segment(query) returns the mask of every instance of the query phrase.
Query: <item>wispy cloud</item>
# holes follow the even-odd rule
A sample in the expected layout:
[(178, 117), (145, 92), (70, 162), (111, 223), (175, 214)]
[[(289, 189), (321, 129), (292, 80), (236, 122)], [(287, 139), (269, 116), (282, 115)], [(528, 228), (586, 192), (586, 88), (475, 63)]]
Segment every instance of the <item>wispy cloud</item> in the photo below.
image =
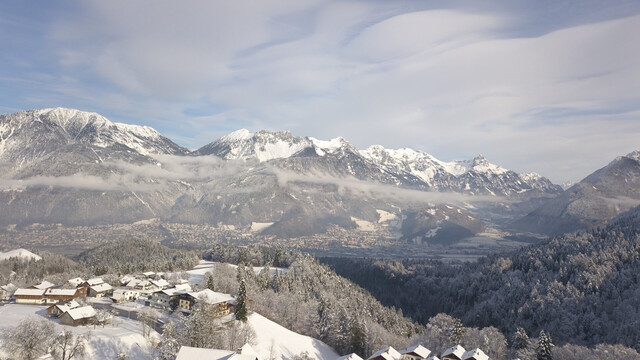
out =
[(638, 148), (638, 111), (627, 106), (640, 102), (640, 47), (636, 45), (640, 26), (640, 3), (587, 1), (579, 8), (564, 0), (533, 5), (527, 1), (499, 2), (454, 1), (446, 5), (409, 1), (394, 2), (294, 0), (244, 3), (209, 1), (85, 1), (57, 9), (1, 4), (0, 33), (12, 33), (12, 38), (0, 37), (0, 46), (7, 50), (0, 57), (0, 92), (5, 108), (23, 107), (70, 106), (103, 113), (114, 120), (154, 126), (194, 149), (235, 128), (291, 130), (297, 134), (325, 138), (343, 136), (361, 148), (377, 142), (389, 147), (407, 146), (423, 150), (445, 160), (483, 153), (498, 164), (519, 171), (536, 171), (557, 181), (577, 180), (617, 156)]

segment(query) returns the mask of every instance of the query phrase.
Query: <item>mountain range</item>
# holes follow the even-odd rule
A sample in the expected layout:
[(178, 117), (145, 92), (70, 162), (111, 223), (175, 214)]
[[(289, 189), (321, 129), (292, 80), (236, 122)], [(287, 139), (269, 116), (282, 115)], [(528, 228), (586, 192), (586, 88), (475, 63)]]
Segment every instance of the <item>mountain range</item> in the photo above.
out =
[[(24, 111), (0, 117), (0, 225), (47, 223), (74, 225), (125, 223), (154, 218), (166, 221), (231, 226), (249, 231), (253, 224), (260, 223), (262, 234), (293, 237), (323, 233), (333, 226), (349, 229), (368, 223), (378, 226), (390, 226), (401, 238), (440, 243), (476, 234), (485, 228), (495, 226), (539, 233), (552, 233), (550, 229), (569, 230), (596, 225), (628, 207), (638, 199), (638, 158), (622, 157), (565, 191), (542, 176), (532, 173), (520, 174), (491, 163), (481, 155), (472, 159), (444, 162), (426, 153), (406, 148), (394, 150), (375, 145), (360, 151), (342, 137), (326, 141), (279, 132), (238, 130), (193, 151), (183, 148), (151, 128), (112, 122), (97, 114), (62, 108)], [(603, 195), (614, 202), (600, 209), (592, 199), (584, 203), (583, 198), (600, 199)], [(571, 211), (560, 211), (567, 203), (571, 203)], [(628, 175), (625, 181), (618, 178), (620, 173)]]

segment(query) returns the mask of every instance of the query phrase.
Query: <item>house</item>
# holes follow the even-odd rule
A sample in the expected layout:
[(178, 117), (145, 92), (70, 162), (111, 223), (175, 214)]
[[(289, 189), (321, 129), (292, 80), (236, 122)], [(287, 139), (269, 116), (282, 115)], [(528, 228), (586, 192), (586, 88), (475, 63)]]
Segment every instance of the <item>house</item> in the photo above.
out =
[(462, 357), (462, 360), (489, 360), (489, 358), (481, 349), (477, 348), (476, 349), (470, 350), (464, 353)]
[(135, 279), (135, 277), (131, 275), (125, 275), (121, 277), (120, 280), (119, 279), (121, 285), (124, 286), (128, 284), (131, 281)]
[(426, 360), (441, 360), (435, 355), (431, 355), (433, 356), (428, 357)]
[(45, 290), (44, 296), (47, 303), (60, 303), (68, 301), (81, 296), (81, 290), (76, 288), (72, 289), (49, 289)]
[(209, 289), (205, 289), (198, 292), (189, 292), (180, 296), (178, 300), (178, 308), (186, 310), (191, 310), (196, 303), (203, 303), (211, 305), (211, 310), (214, 311), (214, 316), (218, 317), (226, 315), (230, 313), (229, 302), (234, 299), (231, 295), (215, 292)]
[(450, 348), (444, 351), (442, 355), (442, 360), (462, 360), (462, 358), (466, 351), (462, 346), (458, 345), (455, 346)]
[(363, 360), (361, 357), (354, 353), (353, 353), (340, 357), (337, 359), (335, 360)]
[(155, 288), (155, 287), (151, 282), (151, 281), (144, 279), (146, 280), (133, 279), (128, 285), (127, 283), (127, 287), (133, 288), (139, 290), (151, 290)]
[(92, 286), (94, 286), (99, 285), (104, 283), (104, 280), (101, 278), (91, 278), (82, 283), (81, 286), (89, 288)]
[(51, 288), (52, 288), (56, 285), (52, 283), (47, 281), (44, 281), (39, 284), (30, 286), (29, 289), (34, 289), (45, 290)]
[(124, 289), (120, 288), (114, 290), (112, 295), (111, 296), (112, 301), (116, 303), (118, 303), (132, 301), (136, 300), (140, 296), (140, 292), (130, 289)]
[(45, 302), (44, 294), (46, 290), (44, 289), (20, 288), (15, 291), (13, 295), (17, 304), (44, 304)]
[(94, 324), (97, 313), (91, 306), (85, 306), (83, 307), (79, 307), (68, 310), (61, 315), (60, 316), (60, 323), (64, 325), (75, 326)]
[(164, 289), (169, 287), (170, 285), (171, 284), (167, 281), (163, 279), (158, 279), (160, 280), (150, 280), (151, 284), (157, 288), (158, 289)]
[(113, 288), (110, 284), (106, 283), (103, 283), (89, 287), (88, 295), (91, 297), (101, 297), (105, 296), (110, 295), (113, 293)]
[(9, 284), (1, 286), (0, 287), (0, 301), (8, 301), (16, 290), (17, 288), (14, 284), (10, 283)]
[(79, 277), (77, 277), (73, 279), (70, 279), (66, 282), (71, 286), (76, 288), (83, 284), (86, 281)]
[(79, 304), (74, 300), (71, 301), (65, 304), (58, 304), (52, 305), (47, 308), (47, 315), (50, 317), (58, 317), (68, 310), (79, 307)]
[(397, 360), (401, 359), (401, 354), (396, 350), (392, 347), (390, 346), (388, 347), (378, 351), (368, 358), (367, 360)]
[(249, 344), (246, 344), (236, 351), (223, 350), (182, 346), (176, 356), (176, 360), (189, 360), (196, 359), (219, 360), (260, 360), (258, 355)]
[(145, 272), (141, 275), (143, 275), (147, 278), (151, 278), (155, 276), (156, 274), (156, 273), (152, 271), (147, 271), (149, 272)]
[(431, 351), (421, 345), (416, 345), (406, 349), (400, 350), (401, 358), (403, 360), (425, 360), (431, 353)]
[(154, 292), (151, 299), (150, 305), (161, 308), (169, 308), (173, 310), (179, 307), (180, 296), (185, 294), (191, 291), (190, 286), (179, 285), (173, 288), (161, 290)]

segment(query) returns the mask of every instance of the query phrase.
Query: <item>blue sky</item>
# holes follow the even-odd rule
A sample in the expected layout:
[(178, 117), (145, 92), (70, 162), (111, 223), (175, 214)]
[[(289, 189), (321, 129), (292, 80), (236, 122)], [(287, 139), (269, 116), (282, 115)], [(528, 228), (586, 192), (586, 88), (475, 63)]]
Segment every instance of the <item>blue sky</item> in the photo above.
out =
[(119, 1), (1, 2), (0, 12), (0, 113), (11, 113), (19, 110), (59, 106), (97, 112), (114, 121), (152, 126), (181, 145), (194, 149), (238, 128), (278, 130), (291, 130), (294, 134), (325, 139), (342, 136), (361, 149), (377, 143), (389, 148), (408, 147), (425, 151), (443, 160), (469, 158), (481, 152), (492, 162), (517, 171), (535, 171), (558, 182), (580, 179), (616, 157), (640, 148), (640, 1), (325, 1), (309, 0), (255, 1), (146, 1)]

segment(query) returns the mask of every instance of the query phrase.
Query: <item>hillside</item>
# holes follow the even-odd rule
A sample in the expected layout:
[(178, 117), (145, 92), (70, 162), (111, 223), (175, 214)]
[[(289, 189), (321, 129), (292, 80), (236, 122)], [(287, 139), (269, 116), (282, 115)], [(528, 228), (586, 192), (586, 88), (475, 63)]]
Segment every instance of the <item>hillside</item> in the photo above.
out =
[(635, 310), (640, 304), (636, 291), (640, 286), (640, 238), (639, 207), (618, 217), (600, 229), (583, 233), (563, 235), (536, 245), (529, 246), (510, 254), (494, 255), (475, 263), (448, 265), (437, 262), (362, 261), (339, 259), (326, 259), (339, 274), (352, 280), (369, 290), (385, 305), (398, 307), (408, 316), (423, 323), (436, 314), (443, 312), (461, 318), (465, 324), (476, 326), (495, 326), (506, 334), (512, 334), (518, 326), (525, 328), (528, 333), (536, 334), (543, 329), (551, 334), (556, 344), (572, 343), (592, 346), (600, 343), (621, 344), (637, 348), (640, 335), (639, 319)]

